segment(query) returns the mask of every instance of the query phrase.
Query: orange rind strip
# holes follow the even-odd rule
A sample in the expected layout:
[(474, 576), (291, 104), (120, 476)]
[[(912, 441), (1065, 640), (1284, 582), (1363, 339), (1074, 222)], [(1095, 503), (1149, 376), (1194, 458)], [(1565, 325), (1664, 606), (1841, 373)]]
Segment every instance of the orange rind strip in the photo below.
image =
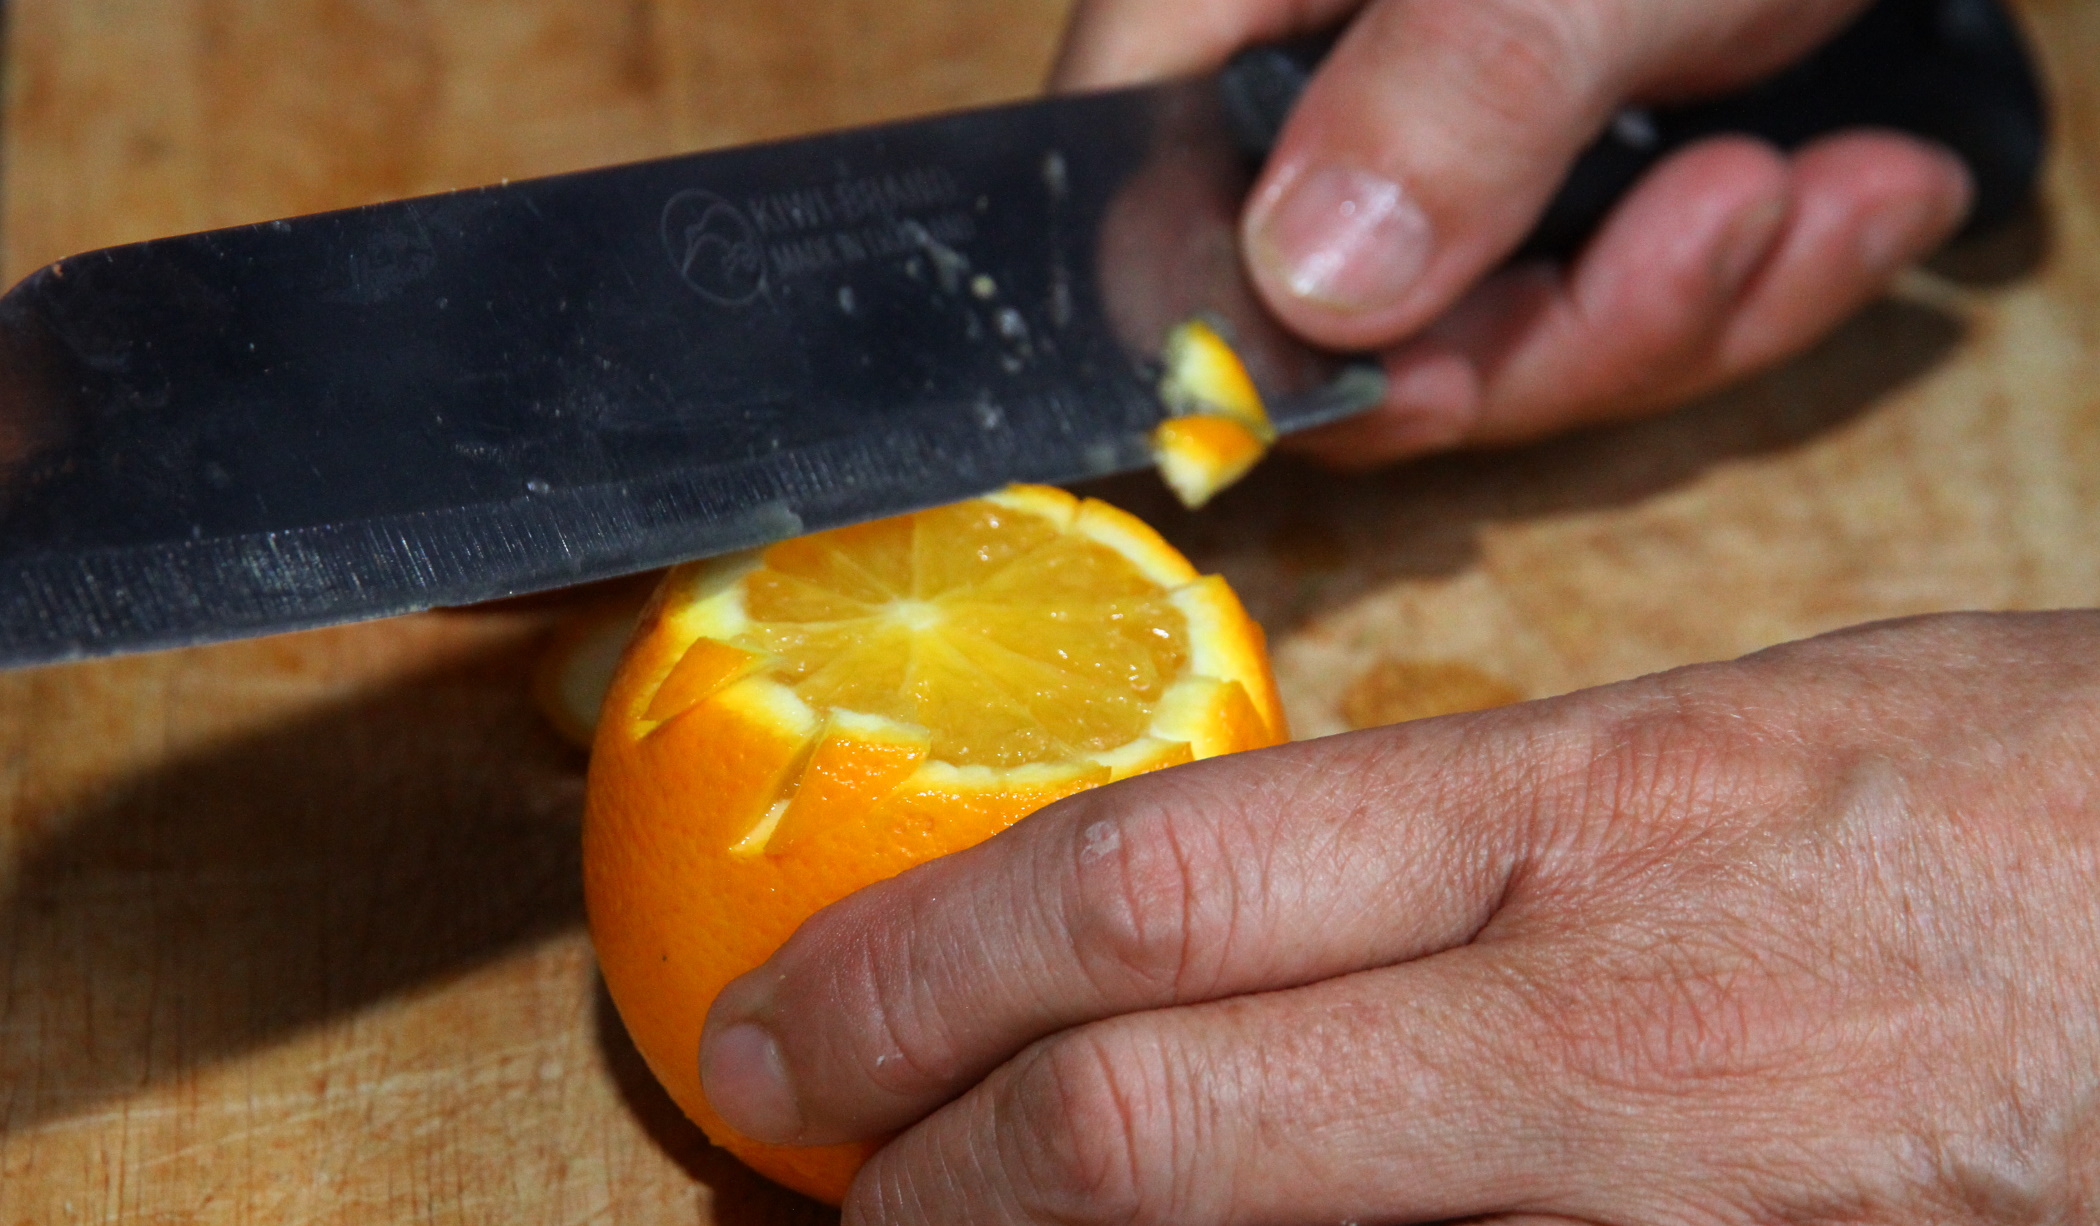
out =
[(753, 675), (766, 666), (768, 657), (703, 636), (693, 642), (656, 691), (643, 717), (647, 721), (662, 723), (686, 712), (729, 685)]
[(1151, 440), (1154, 458), (1162, 478), (1181, 502), (1191, 510), (1199, 509), (1223, 490), (1240, 481), (1266, 454), (1270, 445), (1237, 419), (1219, 416), (1194, 416), (1169, 419), (1156, 428)]
[(771, 855), (788, 852), (813, 833), (862, 821), (927, 759), (932, 735), (923, 727), (842, 710), (834, 711), (777, 823), (762, 848)]
[(1164, 353), (1165, 372), (1158, 391), (1171, 416), (1154, 431), (1151, 441), (1154, 457), (1164, 480), (1185, 505), (1195, 510), (1248, 474), (1277, 437), (1260, 395), (1242, 361), (1216, 329), (1199, 319), (1179, 325), (1169, 337)]

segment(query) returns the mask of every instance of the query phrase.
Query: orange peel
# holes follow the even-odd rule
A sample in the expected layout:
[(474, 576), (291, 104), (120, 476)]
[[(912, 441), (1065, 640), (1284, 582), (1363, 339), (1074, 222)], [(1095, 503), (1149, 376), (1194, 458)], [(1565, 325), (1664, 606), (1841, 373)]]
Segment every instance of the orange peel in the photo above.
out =
[(1216, 328), (1199, 319), (1177, 326), (1166, 343), (1160, 397), (1171, 415), (1155, 429), (1150, 442), (1162, 477), (1184, 505), (1196, 510), (1247, 474), (1275, 442), (1276, 434), (1258, 391), (1242, 360)]
[(1107, 505), (1043, 487), (1015, 487), (988, 498), (783, 543), (763, 552), (687, 565), (672, 572), (649, 605), (606, 696), (591, 763), (584, 834), (586, 904), (605, 982), (640, 1052), (676, 1102), (717, 1142), (774, 1180), (836, 1204), (871, 1146), (779, 1148), (739, 1136), (710, 1110), (698, 1081), (697, 1046), (708, 1005), (729, 980), (763, 962), (810, 914), (860, 888), (992, 836), (1047, 803), (1119, 779), (1287, 738), (1260, 630), (1222, 579), (1204, 577), (1144, 523)]

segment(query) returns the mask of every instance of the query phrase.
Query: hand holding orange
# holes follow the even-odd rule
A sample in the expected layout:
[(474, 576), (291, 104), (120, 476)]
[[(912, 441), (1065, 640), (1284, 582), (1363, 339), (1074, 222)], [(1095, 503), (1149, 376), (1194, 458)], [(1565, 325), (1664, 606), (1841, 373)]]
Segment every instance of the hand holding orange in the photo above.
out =
[(1204, 578), (1147, 526), (1107, 505), (1043, 487), (1020, 487), (983, 499), (790, 541), (762, 552), (684, 566), (668, 575), (623, 657), (604, 706), (593, 751), (583, 845), (590, 925), (607, 985), (638, 1048), (675, 1100), (715, 1140), (773, 1179), (836, 1203), (871, 1147), (779, 1148), (740, 1138), (710, 1111), (698, 1081), (698, 1046), (708, 1006), (728, 981), (762, 963), (809, 915), (855, 890), (986, 838), (1060, 797), (1131, 775), (1286, 739), (1261, 632), (1220, 578)]

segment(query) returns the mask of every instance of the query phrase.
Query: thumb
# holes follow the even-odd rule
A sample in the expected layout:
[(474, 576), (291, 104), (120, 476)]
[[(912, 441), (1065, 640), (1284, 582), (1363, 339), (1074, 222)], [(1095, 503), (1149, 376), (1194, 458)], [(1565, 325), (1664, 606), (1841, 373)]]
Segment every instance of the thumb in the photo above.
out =
[(1245, 246), (1256, 283), (1281, 319), (1314, 341), (1339, 348), (1370, 349), (1390, 345), (1435, 317), (1522, 240), (1572, 162), (1622, 100), (1641, 91), (1695, 92), (1734, 82), (1807, 49), (1859, 5), (1825, 0), (1489, 0), (1377, 0), (1360, 14), (1312, 81), (1255, 190), (1245, 222)]

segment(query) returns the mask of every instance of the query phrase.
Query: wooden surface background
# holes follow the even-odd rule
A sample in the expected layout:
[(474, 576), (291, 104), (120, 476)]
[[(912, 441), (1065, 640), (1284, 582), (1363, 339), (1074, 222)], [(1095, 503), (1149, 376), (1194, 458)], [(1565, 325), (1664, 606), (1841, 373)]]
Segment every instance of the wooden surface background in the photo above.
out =
[[(831, 1219), (712, 1153), (653, 1086), (606, 1006), (581, 929), (575, 848), (582, 765), (530, 713), (523, 676), (558, 606), (451, 613), (188, 652), (0, 675), (0, 1223), (806, 1223)], [(2087, 0), (2024, 0), (2060, 106), (2061, 133), (2041, 215), (1991, 249), (1912, 280), (1809, 358), (1748, 387), (1661, 420), (1506, 454), (1447, 458), (1344, 481), (1278, 461), (1201, 517), (1178, 512), (1146, 478), (1112, 482), (1109, 492), (1236, 582), (1270, 630), (1300, 734), (1413, 713), (1404, 682), (1535, 697), (1752, 649), (1862, 620), (1936, 610), (2100, 604), (2100, 7)], [(1048, 62), (1064, 0), (11, 0), (0, 235), (9, 279), (62, 255), (108, 243), (1031, 93)]]

